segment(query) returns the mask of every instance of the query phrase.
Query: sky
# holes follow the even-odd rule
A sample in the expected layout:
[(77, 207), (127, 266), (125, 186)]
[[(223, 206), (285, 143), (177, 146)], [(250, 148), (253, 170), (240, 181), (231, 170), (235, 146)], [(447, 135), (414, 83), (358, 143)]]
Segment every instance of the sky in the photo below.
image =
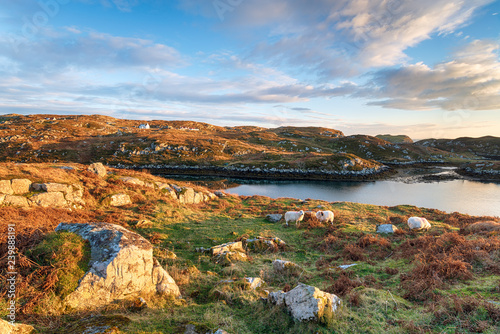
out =
[(347, 134), (406, 134), (414, 139), (495, 136), (500, 136), (500, 0), (218, 0), (0, 0), (0, 114), (99, 114), (128, 119), (194, 120), (222, 126), (251, 125), (266, 127), (293, 126), (321, 126), (340, 130)]

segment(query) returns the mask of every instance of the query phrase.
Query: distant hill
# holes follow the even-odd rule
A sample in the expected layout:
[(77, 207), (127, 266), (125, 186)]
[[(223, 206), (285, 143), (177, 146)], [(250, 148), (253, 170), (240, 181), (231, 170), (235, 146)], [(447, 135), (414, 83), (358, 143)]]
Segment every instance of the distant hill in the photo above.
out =
[(394, 144), (413, 143), (413, 140), (409, 137), (406, 135), (395, 135), (386, 134), (382, 135), (378, 135), (375, 137), (385, 140)]
[(485, 136), (480, 138), (462, 137), (455, 139), (430, 139), (420, 140), (414, 144), (425, 147), (431, 147), (455, 153), (478, 156), (477, 157), (500, 160), (500, 137)]
[[(476, 138), (461, 138), (454, 140), (438, 140), (430, 139), (413, 143), (408, 136), (381, 135), (376, 137), (365, 135), (346, 136), (339, 130), (321, 127), (291, 127), (266, 128), (251, 126), (223, 127), (192, 121), (172, 121), (156, 120), (148, 121), (120, 119), (97, 115), (64, 116), (58, 115), (5, 115), (0, 118), (0, 162), (67, 162), (84, 163), (99, 162), (126, 167), (157, 166), (184, 166), (246, 170), (288, 170), (292, 173), (305, 171), (312, 172), (341, 174), (350, 173), (377, 173), (384, 164), (405, 164), (446, 162), (463, 163), (489, 156), (499, 156), (500, 138), (490, 137)], [(150, 129), (140, 129), (139, 125), (149, 123)]]

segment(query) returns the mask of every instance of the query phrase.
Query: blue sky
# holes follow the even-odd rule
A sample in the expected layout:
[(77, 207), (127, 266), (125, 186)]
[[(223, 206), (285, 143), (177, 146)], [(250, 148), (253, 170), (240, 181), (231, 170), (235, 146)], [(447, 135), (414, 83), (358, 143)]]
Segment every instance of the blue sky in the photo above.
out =
[(446, 137), (500, 135), (500, 0), (426, 0), (414, 1), (392, 0), (68, 0), (0, 0), (0, 113), (101, 114), (122, 118), (195, 120), (219, 125), (296, 126), (323, 126), (341, 130), (348, 134), (407, 134), (413, 138)]

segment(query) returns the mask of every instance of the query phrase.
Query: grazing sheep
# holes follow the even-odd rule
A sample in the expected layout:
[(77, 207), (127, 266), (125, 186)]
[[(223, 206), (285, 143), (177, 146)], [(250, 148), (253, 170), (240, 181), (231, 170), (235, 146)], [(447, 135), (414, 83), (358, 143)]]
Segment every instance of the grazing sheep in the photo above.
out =
[(334, 214), (332, 211), (326, 210), (328, 211), (319, 211), (316, 213), (316, 217), (320, 222), (324, 222), (328, 223), (329, 221), (332, 225), (333, 224), (334, 218)]
[(431, 224), (427, 221), (427, 219), (419, 217), (410, 217), (408, 220), (408, 225), (411, 231), (413, 229), (417, 230), (421, 230), (423, 229), (427, 230), (431, 228)]
[(285, 220), (287, 227), (289, 222), (295, 222), (297, 227), (299, 227), (300, 223), (300, 221), (302, 221), (304, 217), (304, 211), (302, 210), (300, 211), (289, 211), (285, 213)]

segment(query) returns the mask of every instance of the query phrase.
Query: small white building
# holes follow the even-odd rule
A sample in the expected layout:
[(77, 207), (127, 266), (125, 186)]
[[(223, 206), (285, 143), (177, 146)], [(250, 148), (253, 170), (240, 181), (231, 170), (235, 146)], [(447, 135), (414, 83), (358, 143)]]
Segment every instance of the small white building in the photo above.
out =
[(145, 124), (141, 124), (139, 125), (139, 129), (150, 129), (150, 125), (147, 123)]

